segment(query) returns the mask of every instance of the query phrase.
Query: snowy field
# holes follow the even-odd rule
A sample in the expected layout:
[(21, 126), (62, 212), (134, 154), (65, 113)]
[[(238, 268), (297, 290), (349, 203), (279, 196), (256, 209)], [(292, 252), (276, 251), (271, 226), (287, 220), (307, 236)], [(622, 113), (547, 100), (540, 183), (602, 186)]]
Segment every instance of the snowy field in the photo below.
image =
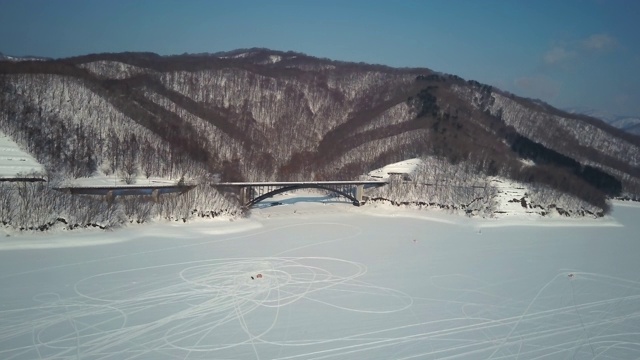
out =
[(640, 206), (616, 203), (611, 218), (561, 221), (545, 219), (514, 221), (472, 219), (438, 212), (410, 210), (381, 206), (354, 207), (345, 202), (311, 196), (277, 199), (282, 205), (265, 204), (245, 219), (136, 226), (110, 232), (84, 231), (3, 237), (0, 242), (0, 359), (635, 359), (640, 358), (640, 224)]
[(20, 149), (16, 143), (7, 137), (4, 133), (0, 131), (0, 179), (6, 179), (24, 176), (27, 174), (35, 172), (44, 172), (44, 167), (37, 162), (32, 156)]

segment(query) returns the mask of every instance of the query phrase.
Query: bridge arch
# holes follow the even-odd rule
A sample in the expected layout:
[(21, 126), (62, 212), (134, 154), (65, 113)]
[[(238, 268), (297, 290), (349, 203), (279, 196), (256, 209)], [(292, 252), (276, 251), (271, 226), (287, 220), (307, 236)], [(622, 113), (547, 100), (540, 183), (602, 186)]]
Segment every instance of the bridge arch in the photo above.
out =
[(261, 195), (253, 199), (244, 205), (248, 208), (262, 201), (275, 195), (289, 191), (308, 188), (320, 189), (335, 193), (347, 198), (352, 201), (354, 205), (360, 205), (360, 201), (359, 201), (352, 195), (337, 189), (317, 184), (294, 184), (296, 185), (285, 186), (281, 188), (276, 189)]

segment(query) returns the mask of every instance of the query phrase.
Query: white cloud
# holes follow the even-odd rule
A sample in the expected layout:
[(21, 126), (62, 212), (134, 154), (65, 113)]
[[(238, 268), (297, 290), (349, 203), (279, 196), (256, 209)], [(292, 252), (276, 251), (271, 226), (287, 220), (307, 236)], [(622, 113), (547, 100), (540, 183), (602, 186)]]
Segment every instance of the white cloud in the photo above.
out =
[(542, 55), (543, 62), (547, 65), (555, 66), (556, 65), (567, 64), (569, 60), (578, 59), (592, 53), (609, 51), (614, 49), (619, 45), (616, 39), (606, 34), (594, 34), (582, 40), (552, 46), (547, 52)]
[(613, 49), (617, 46), (617, 40), (614, 38), (606, 34), (595, 34), (582, 41), (583, 48), (588, 50), (595, 51), (605, 51)]
[(573, 51), (568, 50), (561, 46), (555, 46), (543, 55), (543, 59), (545, 63), (550, 65), (560, 63), (575, 56), (577, 54)]

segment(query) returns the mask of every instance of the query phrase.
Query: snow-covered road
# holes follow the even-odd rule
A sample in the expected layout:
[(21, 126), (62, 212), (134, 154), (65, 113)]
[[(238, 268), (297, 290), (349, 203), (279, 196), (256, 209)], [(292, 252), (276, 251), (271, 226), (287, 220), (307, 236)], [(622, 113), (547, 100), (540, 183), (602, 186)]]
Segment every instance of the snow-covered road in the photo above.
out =
[(308, 202), (257, 209), (249, 219), (131, 227), (113, 232), (76, 232), (3, 238), (0, 244), (0, 359), (422, 359), (628, 359), (640, 357), (640, 249), (638, 216), (640, 207), (616, 205), (612, 220), (565, 222), (551, 221), (512, 226), (490, 220), (476, 220), (432, 212), (356, 208), (341, 203), (317, 204)]

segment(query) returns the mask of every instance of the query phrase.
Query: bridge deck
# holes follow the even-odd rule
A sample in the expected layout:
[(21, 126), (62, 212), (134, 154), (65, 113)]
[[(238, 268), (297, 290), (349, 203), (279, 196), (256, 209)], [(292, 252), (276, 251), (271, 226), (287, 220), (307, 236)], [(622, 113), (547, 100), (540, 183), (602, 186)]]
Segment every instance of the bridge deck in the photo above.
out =
[(44, 182), (48, 181), (44, 178), (40, 178), (40, 177), (36, 178), (32, 177), (0, 177), (0, 182)]
[(302, 181), (300, 182), (233, 182), (215, 183), (211, 185), (216, 186), (235, 186), (239, 187), (254, 186), (279, 186), (312, 185), (385, 185), (388, 183), (385, 181)]
[(124, 185), (122, 186), (92, 186), (68, 187), (52, 188), (55, 190), (66, 192), (73, 194), (94, 195), (106, 195), (111, 192), (114, 195), (149, 195), (153, 193), (153, 191), (157, 190), (159, 194), (182, 192), (189, 190), (195, 187), (195, 185), (146, 185)]

